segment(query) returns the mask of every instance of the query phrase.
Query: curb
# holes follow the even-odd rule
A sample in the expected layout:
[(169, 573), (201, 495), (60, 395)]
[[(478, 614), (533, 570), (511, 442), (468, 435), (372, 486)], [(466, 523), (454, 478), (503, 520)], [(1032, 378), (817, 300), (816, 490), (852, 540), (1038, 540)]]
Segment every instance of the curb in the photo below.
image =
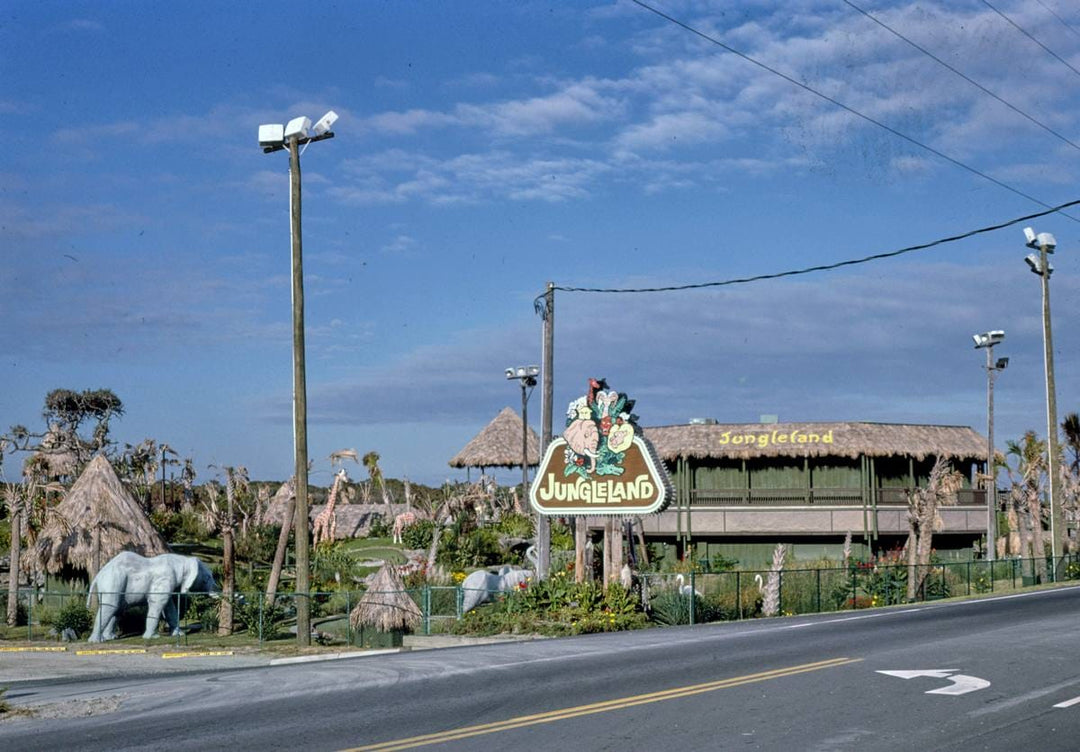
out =
[(362, 651), (356, 651), (341, 653), (323, 654), (285, 658), (273, 659), (269, 662), (270, 666), (295, 664), (366, 657), (379, 655), (392, 654), (402, 652), (401, 648), (386, 649)]

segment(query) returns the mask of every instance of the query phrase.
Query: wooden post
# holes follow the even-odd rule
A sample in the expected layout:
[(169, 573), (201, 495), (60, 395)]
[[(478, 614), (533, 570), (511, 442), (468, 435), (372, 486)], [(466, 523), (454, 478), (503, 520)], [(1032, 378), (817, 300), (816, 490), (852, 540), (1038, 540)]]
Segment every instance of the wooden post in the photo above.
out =
[(581, 515), (574, 518), (575, 538), (575, 582), (582, 583), (586, 580), (585, 563), (585, 552), (587, 533), (587, 521), (585, 516)]
[(612, 581), (614, 567), (613, 562), (614, 537), (613, 524), (613, 519), (609, 516), (604, 516), (604, 547), (603, 570), (603, 583), (605, 590), (608, 583)]

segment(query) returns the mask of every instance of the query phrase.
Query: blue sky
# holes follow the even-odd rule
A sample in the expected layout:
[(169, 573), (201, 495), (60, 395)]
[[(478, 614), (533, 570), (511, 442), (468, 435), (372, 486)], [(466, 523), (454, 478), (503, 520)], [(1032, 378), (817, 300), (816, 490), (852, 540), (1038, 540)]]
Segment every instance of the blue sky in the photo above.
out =
[[(288, 157), (258, 150), (257, 126), (337, 110), (336, 139), (312, 145), (303, 157), (310, 453), (316, 462), (312, 482), (329, 483), (329, 452), (344, 448), (380, 452), (385, 474), (430, 483), (463, 476), (446, 462), (504, 406), (519, 406), (520, 393), (503, 368), (540, 361), (541, 326), (531, 303), (546, 285), (610, 287), (681, 285), (777, 272), (884, 252), (1024, 216), (1054, 205), (1080, 198), (1080, 13), (1063, 0), (971, 2), (855, 3), (1046, 127), (1037, 126), (838, 0), (723, 2), (657, 0), (662, 11), (972, 169), (967, 171), (629, 2), (537, 3), (8, 3), (0, 20), (0, 105), (8, 141), (0, 159), (0, 424), (40, 428), (43, 397), (50, 388), (111, 388), (127, 407), (112, 433), (120, 442), (166, 441), (197, 464), (247, 465), (254, 479), (285, 479), (292, 471)], [(1027, 271), (1021, 225), (900, 258), (789, 279), (689, 292), (628, 295), (556, 294), (555, 416), (597, 375), (636, 398), (643, 425), (679, 423), (696, 416), (741, 423), (774, 413), (784, 420), (851, 420), (959, 424), (985, 431), (985, 370), (970, 334), (1004, 328), (1010, 367), (996, 382), (999, 441), (1045, 427), (1039, 280)], [(1056, 214), (1031, 223), (1058, 238), (1052, 289), (1059, 413), (1080, 410), (1078, 335), (1080, 223)], [(539, 428), (539, 392), (530, 401), (530, 423)]]

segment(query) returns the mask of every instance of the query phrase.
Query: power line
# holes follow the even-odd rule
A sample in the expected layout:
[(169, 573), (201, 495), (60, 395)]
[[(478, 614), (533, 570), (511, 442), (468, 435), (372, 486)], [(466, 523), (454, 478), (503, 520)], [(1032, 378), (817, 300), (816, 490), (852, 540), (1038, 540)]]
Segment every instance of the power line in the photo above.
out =
[(1074, 27), (1062, 18), (1062, 17), (1040, 0), (1035, 1), (1052, 15), (1064, 26), (1075, 35), (1080, 36), (1080, 32)]
[[(782, 72), (679, 20), (640, 0), (630, 0), (640, 7), (695, 35), (812, 94), (861, 119), (887, 131), (892, 134), (962, 169), (1043, 207), (1051, 209), (1050, 205), (1028, 194), (950, 156), (884, 123), (873, 118), (806, 84), (801, 82)], [(1074, 221), (1080, 221), (1064, 213), (1063, 215)]]
[[(814, 272), (827, 271), (877, 261), (931, 248), (988, 233), (1051, 214), (1079, 204), (1080, 200), (1074, 200), (1050, 209), (974, 230), (924, 243), (895, 250), (829, 264), (815, 266), (794, 270), (712, 282), (649, 288), (592, 288), (561, 286), (554, 286), (555, 290), (566, 292), (611, 293), (644, 293), (681, 291), (734, 285), (808, 274)], [(537, 298), (538, 302), (543, 294)]]
[(1015, 106), (918, 44), (886, 24), (882, 21), (850, 0), (842, 0), (844, 3), (947, 69), (1029, 121), (1080, 152), (1080, 146), (1055, 130), (1036, 119), (1026, 112)]
[(1016, 29), (1076, 74), (1080, 77), (1080, 71), (1052, 50), (1045, 45), (986, 0), (982, 0), (983, 3)]

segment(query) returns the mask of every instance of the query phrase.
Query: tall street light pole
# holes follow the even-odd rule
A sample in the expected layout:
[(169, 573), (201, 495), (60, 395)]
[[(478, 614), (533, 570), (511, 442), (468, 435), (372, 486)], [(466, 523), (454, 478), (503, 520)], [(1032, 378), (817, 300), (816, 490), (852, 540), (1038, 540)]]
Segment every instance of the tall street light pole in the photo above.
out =
[(330, 128), (339, 117), (331, 110), (314, 127), (314, 135), (310, 135), (311, 121), (305, 117), (294, 118), (286, 125), (262, 125), (259, 129), (259, 142), (265, 154), (288, 149), (290, 157), (290, 205), (293, 351), (293, 401), (296, 498), (294, 527), (296, 568), (295, 603), (297, 620), (297, 644), (303, 647), (309, 646), (311, 637), (310, 610), (310, 572), (307, 422), (303, 274), (302, 258), (300, 146), (334, 137)]
[(993, 387), (996, 374), (1007, 367), (1009, 359), (1003, 358), (993, 361), (993, 347), (1004, 339), (1005, 333), (1000, 329), (980, 334), (973, 335), (976, 349), (986, 349), (987, 389), (987, 437), (987, 544), (985, 558), (989, 561), (994, 561), (997, 536), (997, 478), (994, 443), (994, 394)]
[(1062, 556), (1066, 531), (1061, 503), (1060, 481), (1058, 467), (1060, 460), (1058, 434), (1051, 323), (1049, 281), (1053, 268), (1048, 259), (1048, 254), (1053, 253), (1056, 247), (1056, 240), (1051, 233), (1036, 233), (1029, 227), (1024, 229), (1028, 247), (1039, 250), (1039, 255), (1029, 254), (1025, 260), (1032, 272), (1041, 277), (1044, 350), (1044, 363), (1046, 390), (1047, 422), (1047, 470), (1049, 477), (1049, 493), (1052, 558), (1052, 578), (1057, 579), (1058, 556)]

